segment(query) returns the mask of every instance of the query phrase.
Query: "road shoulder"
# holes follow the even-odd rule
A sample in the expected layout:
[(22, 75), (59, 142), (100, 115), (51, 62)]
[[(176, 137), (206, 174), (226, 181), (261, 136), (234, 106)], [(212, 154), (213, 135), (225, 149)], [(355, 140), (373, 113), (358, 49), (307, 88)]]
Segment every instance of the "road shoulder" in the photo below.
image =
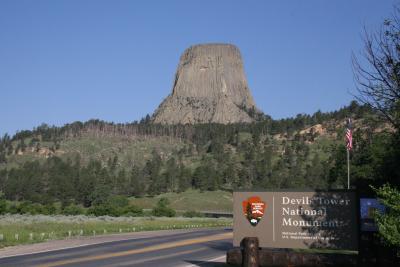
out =
[(77, 237), (72, 238), (68, 239), (58, 240), (52, 240), (40, 243), (22, 245), (7, 247), (0, 249), (0, 258), (4, 258), (8, 257), (26, 255), (39, 253), (66, 249), (80, 247), (111, 242), (150, 237), (161, 236), (166, 236), (175, 234), (180, 233), (185, 233), (197, 231), (204, 230), (204, 229), (187, 230), (189, 229), (168, 230), (148, 231), (131, 233), (113, 234), (93, 236)]

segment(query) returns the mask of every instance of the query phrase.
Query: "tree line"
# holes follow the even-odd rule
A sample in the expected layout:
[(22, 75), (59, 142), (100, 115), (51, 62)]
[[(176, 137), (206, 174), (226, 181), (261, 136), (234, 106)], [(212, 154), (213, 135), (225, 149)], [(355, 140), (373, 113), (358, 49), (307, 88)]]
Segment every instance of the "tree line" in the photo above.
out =
[[(156, 149), (151, 153), (151, 157), (141, 165), (136, 165), (126, 168), (120, 167), (118, 155), (111, 157), (105, 162), (92, 159), (85, 165), (79, 155), (74, 159), (52, 156), (43, 161), (28, 161), (19, 166), (0, 169), (0, 189), (8, 200), (19, 201), (31, 201), (37, 203), (49, 203), (60, 202), (65, 206), (74, 203), (88, 207), (104, 202), (112, 195), (133, 196), (152, 196), (168, 192), (181, 192), (188, 189), (209, 190), (229, 190), (257, 188), (261, 189), (270, 188), (344, 188), (346, 184), (346, 152), (343, 140), (343, 134), (337, 136), (338, 141), (325, 144), (318, 141), (309, 143), (316, 138), (316, 134), (301, 136), (295, 135), (278, 143), (270, 135), (239, 131), (230, 138), (226, 138), (225, 127), (220, 125), (210, 125), (210, 134), (206, 140), (202, 141), (205, 145), (188, 144), (168, 157), (161, 157)], [(386, 133), (371, 134), (368, 128), (355, 130), (355, 142), (352, 160), (352, 177), (361, 185), (363, 180), (366, 185), (376, 181), (383, 182), (387, 180), (387, 172), (394, 168), (372, 169), (381, 162), (382, 154), (390, 151), (387, 147), (390, 143), (390, 135)]]
[(184, 124), (170, 125), (154, 124), (149, 115), (139, 121), (123, 124), (103, 121), (95, 119), (84, 122), (79, 121), (59, 127), (43, 124), (31, 130), (25, 130), (17, 132), (12, 138), (6, 134), (0, 140), (0, 148), (6, 149), (10, 147), (12, 142), (22, 140), (29, 138), (40, 138), (40, 140), (45, 142), (52, 141), (56, 142), (62, 139), (72, 137), (78, 137), (87, 132), (91, 132), (98, 136), (108, 135), (129, 136), (167, 136), (177, 138), (181, 138), (196, 143), (206, 141), (217, 132), (223, 132), (228, 135), (240, 131), (247, 131), (253, 133), (275, 134), (284, 133), (292, 133), (310, 126), (332, 120), (340, 121), (346, 119), (350, 115), (357, 119), (363, 117), (367, 114), (373, 113), (372, 109), (367, 105), (360, 105), (356, 101), (352, 101), (349, 105), (332, 112), (324, 112), (318, 111), (311, 115), (307, 114), (299, 114), (294, 117), (276, 120), (267, 115), (263, 114), (259, 120), (254, 123), (237, 123), (225, 125), (221, 124), (198, 124), (194, 125)]

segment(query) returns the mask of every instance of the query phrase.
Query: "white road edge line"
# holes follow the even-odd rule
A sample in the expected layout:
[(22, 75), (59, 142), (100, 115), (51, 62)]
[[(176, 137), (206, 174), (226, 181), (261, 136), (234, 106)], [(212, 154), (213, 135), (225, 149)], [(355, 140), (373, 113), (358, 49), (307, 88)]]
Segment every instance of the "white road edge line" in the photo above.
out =
[(59, 248), (53, 249), (44, 250), (33, 252), (18, 254), (8, 255), (4, 256), (0, 256), (0, 259), (11, 257), (22, 256), (37, 254), (49, 252), (58, 251), (75, 248), (84, 247), (92, 245), (104, 244), (114, 242), (131, 240), (132, 239), (138, 239), (136, 238), (128, 238), (130, 239), (126, 239), (109, 241), (94, 243), (78, 245), (66, 247)]
[(227, 257), (225, 256), (227, 255), (222, 255), (224, 256), (220, 256), (215, 258), (203, 260), (201, 260), (205, 262), (203, 262), (195, 265), (193, 264), (180, 266), (183, 267), (196, 267), (206, 264), (210, 263), (208, 262), (210, 261), (214, 261), (219, 260)]

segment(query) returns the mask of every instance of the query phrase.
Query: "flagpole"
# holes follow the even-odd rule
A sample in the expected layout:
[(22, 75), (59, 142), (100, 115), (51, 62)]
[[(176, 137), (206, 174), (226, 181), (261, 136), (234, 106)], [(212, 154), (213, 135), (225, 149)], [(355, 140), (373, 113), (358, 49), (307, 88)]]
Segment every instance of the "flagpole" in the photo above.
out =
[(350, 151), (352, 148), (353, 147), (352, 142), (352, 129), (351, 120), (349, 117), (347, 121), (346, 137), (346, 141), (347, 159), (347, 185), (348, 191), (350, 188)]
[(350, 152), (348, 148), (347, 151), (347, 168), (348, 176), (347, 174), (348, 178), (347, 176), (348, 180), (347, 178), (348, 182), (347, 180), (348, 184), (348, 189), (350, 189)]

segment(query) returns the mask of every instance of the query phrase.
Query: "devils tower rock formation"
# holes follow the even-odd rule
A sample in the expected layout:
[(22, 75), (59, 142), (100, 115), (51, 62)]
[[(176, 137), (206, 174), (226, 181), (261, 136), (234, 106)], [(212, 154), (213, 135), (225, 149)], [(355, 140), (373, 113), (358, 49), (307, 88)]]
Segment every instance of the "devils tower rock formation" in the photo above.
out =
[(251, 122), (254, 120), (249, 115), (249, 110), (257, 110), (254, 102), (249, 90), (243, 68), (242, 60), (238, 48), (233, 45), (227, 44), (203, 44), (190, 47), (185, 51), (181, 57), (175, 77), (172, 93), (163, 101), (155, 112), (152, 119), (154, 123), (171, 124), (180, 124), (210, 123), (208, 122), (219, 123)]

